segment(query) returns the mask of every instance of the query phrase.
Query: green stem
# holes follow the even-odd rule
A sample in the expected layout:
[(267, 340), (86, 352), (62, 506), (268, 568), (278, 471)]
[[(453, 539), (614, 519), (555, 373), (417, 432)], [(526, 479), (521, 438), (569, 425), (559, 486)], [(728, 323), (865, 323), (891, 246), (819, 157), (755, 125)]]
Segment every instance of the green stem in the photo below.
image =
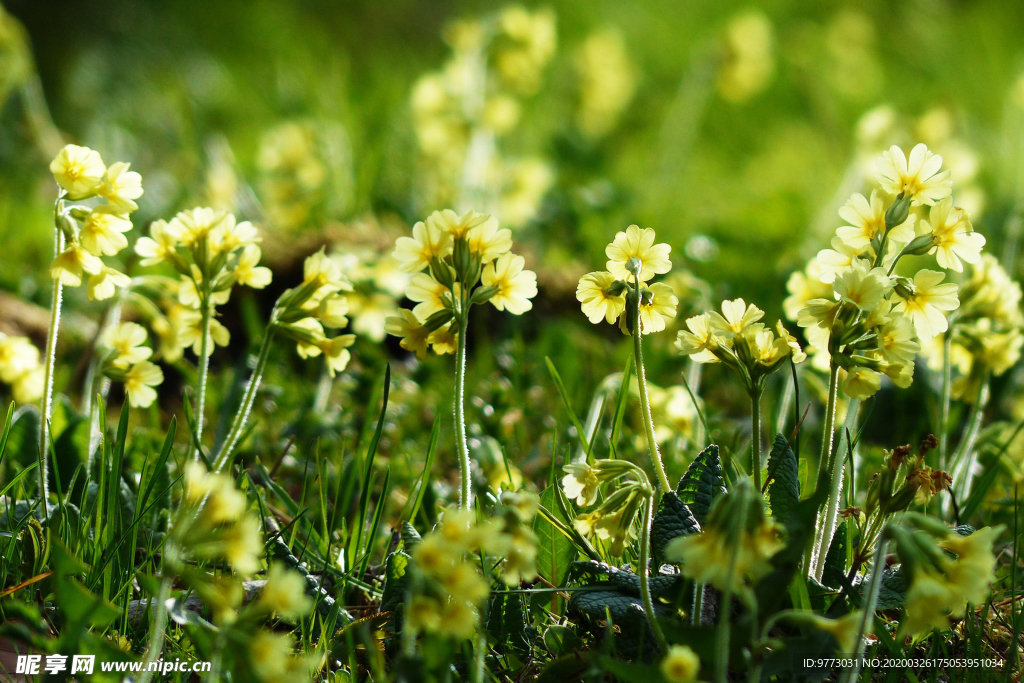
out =
[(636, 292), (636, 309), (633, 314), (633, 320), (632, 331), (634, 343), (634, 351), (638, 388), (643, 420), (647, 442), (659, 484), (663, 493), (672, 490), (658, 447), (646, 381), (646, 374), (643, 361), (639, 310), (640, 304), (639, 292)]
[[(730, 548), (728, 582), (718, 606), (718, 623), (716, 629), (715, 662), (717, 683), (726, 683), (728, 679), (729, 649), (730, 635), (730, 609), (734, 591), (734, 583), (741, 579), (737, 575), (737, 564), (742, 535), (746, 532), (747, 516), (749, 499), (744, 498), (739, 506), (740, 512), (735, 527), (739, 532)], [(744, 487), (740, 489), (741, 494), (749, 490)]]
[[(52, 407), (55, 363), (62, 299), (62, 284), (58, 278), (53, 281), (50, 318), (44, 364), (44, 379), (43, 396), (41, 402), (41, 424), (38, 457), (39, 490), (41, 504), (45, 510), (46, 501), (48, 497), (48, 460), (50, 436), (50, 419)], [(64, 236), (58, 225), (55, 229), (55, 254), (59, 255), (64, 249)]]
[(824, 569), (824, 565), (838, 522), (838, 517), (845, 476), (846, 447), (850, 445), (847, 441), (845, 446), (841, 437), (846, 433), (853, 433), (856, 428), (857, 413), (859, 409), (859, 400), (853, 398), (849, 403), (843, 430), (840, 434), (839, 443), (831, 462), (829, 496), (824, 511), (824, 518), (819, 517), (814, 552), (812, 559), (813, 568), (812, 576), (820, 582)]
[[(822, 443), (818, 466), (818, 474), (815, 492), (828, 483), (831, 470), (832, 445), (838, 390), (838, 379), (839, 367), (833, 363), (830, 373), (829, 390), (823, 427)], [(815, 547), (815, 543), (811, 543), (805, 551), (804, 564), (804, 570), (805, 576), (811, 576), (812, 562)], [(816, 512), (815, 526), (817, 526), (817, 514)]]
[(938, 432), (938, 450), (939, 468), (945, 470), (947, 466), (948, 442), (948, 427), (951, 398), (951, 360), (952, 330), (947, 330), (944, 336), (943, 349), (942, 386), (941, 408)]
[(639, 563), (640, 587), (641, 597), (646, 615), (652, 630), (658, 642), (659, 647), (662, 653), (667, 652), (668, 646), (665, 637), (657, 620), (651, 596), (649, 582), (650, 566), (650, 535), (653, 518), (654, 492), (649, 490), (645, 495), (644, 514), (642, 526)]
[(760, 390), (755, 389), (750, 392), (751, 404), (751, 418), (752, 424), (751, 449), (751, 472), (753, 479), (755, 490), (761, 493), (762, 489), (761, 460), (762, 460), (761, 441), (761, 405), (760, 407), (761, 394)]
[(276, 330), (275, 325), (272, 321), (265, 332), (254, 370), (247, 387), (238, 411), (235, 417), (230, 430), (223, 444), (214, 461), (214, 471), (222, 471), (230, 460), (245, 428), (246, 423), (253, 407), (268, 359), (272, 341)]
[(865, 649), (864, 635), (867, 631), (869, 623), (873, 620), (885, 565), (885, 561), (888, 544), (888, 539), (881, 538), (877, 547), (871, 574), (871, 578), (862, 607), (863, 611), (858, 627), (855, 649), (852, 666), (844, 670), (839, 683), (854, 683), (858, 678), (860, 671), (860, 661)]
[(201, 299), (202, 315), (202, 332), (199, 363), (199, 373), (195, 411), (196, 428), (193, 449), (193, 455), (195, 459), (199, 459), (199, 447), (202, 442), (207, 383), (208, 379), (211, 335), (210, 331), (212, 319), (212, 307), (211, 294), (207, 277), (203, 282), (203, 295)]
[(963, 502), (969, 495), (973, 479), (973, 471), (977, 458), (977, 453), (974, 447), (983, 422), (984, 412), (987, 406), (990, 395), (990, 386), (987, 374), (982, 380), (971, 416), (961, 441), (952, 459), (952, 470), (951, 474), (958, 500)]
[(140, 679), (140, 683), (149, 683), (152, 677), (152, 671), (149, 665), (155, 663), (160, 657), (162, 650), (165, 631), (167, 624), (167, 615), (166, 604), (170, 594), (171, 582), (169, 578), (163, 577), (160, 582), (158, 593), (155, 599), (155, 604), (151, 602), (152, 608), (152, 625), (150, 633), (151, 639), (145, 662), (142, 668), (143, 674)]
[(469, 510), (472, 505), (471, 464), (466, 435), (465, 402), (466, 341), (468, 329), (468, 300), (463, 305), (459, 323), (458, 346), (456, 356), (455, 396), (454, 407), (456, 445), (458, 453), (461, 473), (460, 498), (460, 509)]

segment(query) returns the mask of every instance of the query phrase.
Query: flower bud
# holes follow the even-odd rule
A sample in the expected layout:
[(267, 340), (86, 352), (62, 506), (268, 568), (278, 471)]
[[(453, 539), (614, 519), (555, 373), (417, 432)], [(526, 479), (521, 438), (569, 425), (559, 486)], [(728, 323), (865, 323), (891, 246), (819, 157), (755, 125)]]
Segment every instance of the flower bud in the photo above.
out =
[(887, 210), (885, 216), (886, 232), (904, 223), (908, 219), (911, 201), (911, 197), (900, 195)]
[(923, 255), (929, 252), (933, 246), (934, 240), (932, 233), (928, 233), (923, 235), (919, 236), (914, 239), (903, 248), (903, 253), (909, 255)]

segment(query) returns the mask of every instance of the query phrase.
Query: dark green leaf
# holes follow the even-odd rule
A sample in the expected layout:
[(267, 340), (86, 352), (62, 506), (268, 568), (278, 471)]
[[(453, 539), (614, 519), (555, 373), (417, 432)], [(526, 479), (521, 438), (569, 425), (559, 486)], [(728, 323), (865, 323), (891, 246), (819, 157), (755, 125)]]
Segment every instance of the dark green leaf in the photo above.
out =
[[(578, 554), (575, 544), (542, 515), (537, 515), (533, 523), (533, 528), (537, 538), (537, 553), (536, 562), (539, 575), (554, 586), (561, 586), (572, 562)], [(541, 505), (567, 526), (572, 523), (562, 515), (557, 501), (558, 489), (552, 486), (547, 488), (541, 496)]]
[(664, 550), (668, 543), (678, 537), (700, 532), (701, 528), (699, 523), (688, 506), (684, 504), (676, 493), (670, 491), (665, 494), (660, 501), (658, 510), (652, 522), (651, 533), (652, 554), (654, 559), (654, 566), (659, 566), (664, 560)]
[(792, 533), (798, 523), (796, 509), (801, 497), (798, 468), (796, 458), (785, 437), (778, 433), (774, 440), (768, 461), (768, 472), (769, 476), (768, 497), (773, 517), (786, 529), (788, 533)]
[(838, 588), (842, 586), (846, 575), (848, 531), (848, 523), (842, 522), (837, 525), (836, 531), (826, 557), (822, 577), (822, 583), (826, 586)]
[(525, 656), (530, 652), (530, 628), (523, 595), (516, 593), (499, 592), (494, 594), (491, 600), (488, 616), (487, 630), (496, 642), (516, 653)]
[(385, 583), (380, 605), (380, 612), (394, 612), (405, 602), (408, 583), (408, 568), (412, 557), (404, 552), (398, 551), (388, 555), (385, 565)]
[(718, 445), (712, 444), (699, 453), (689, 467), (677, 486), (677, 493), (681, 501), (689, 507), (701, 525), (705, 523), (713, 501), (719, 495), (725, 492), (719, 449)]
[[(632, 597), (640, 598), (640, 577), (631, 570), (618, 568), (602, 562), (588, 560), (573, 562), (572, 567), (572, 576), (588, 579), (579, 581), (587, 586), (606, 586)], [(671, 598), (675, 590), (681, 587), (684, 582), (683, 576), (679, 574), (669, 574), (667, 575), (654, 575), (649, 578), (649, 586), (652, 598), (657, 599), (662, 597)]]

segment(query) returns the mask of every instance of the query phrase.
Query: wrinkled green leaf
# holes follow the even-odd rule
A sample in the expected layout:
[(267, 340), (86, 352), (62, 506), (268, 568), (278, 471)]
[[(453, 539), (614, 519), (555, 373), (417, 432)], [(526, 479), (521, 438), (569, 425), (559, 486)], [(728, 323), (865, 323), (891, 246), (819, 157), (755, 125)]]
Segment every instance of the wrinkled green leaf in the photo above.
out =
[(652, 554), (654, 559), (654, 566), (659, 566), (664, 560), (664, 551), (669, 542), (678, 537), (701, 532), (701, 526), (688, 506), (682, 502), (677, 494), (673, 492), (667, 492), (660, 501), (658, 510), (652, 522), (651, 533)]
[(515, 593), (498, 593), (494, 594), (491, 600), (488, 615), (487, 629), (493, 639), (504, 648), (508, 648), (513, 652), (526, 656), (530, 650), (531, 632), (523, 595)]
[[(537, 515), (533, 523), (533, 529), (537, 537), (537, 554), (536, 561), (538, 573), (542, 578), (555, 586), (562, 586), (571, 564), (578, 554), (576, 547), (559, 529), (541, 515)], [(541, 496), (541, 505), (567, 526), (572, 523), (561, 512), (557, 500), (558, 490), (553, 486), (547, 488)]]
[(385, 565), (385, 582), (380, 607), (380, 612), (395, 612), (405, 601), (408, 582), (408, 569), (412, 558), (401, 550), (388, 555)]
[(801, 495), (798, 467), (794, 452), (783, 435), (777, 434), (774, 440), (768, 461), (768, 471), (770, 479), (768, 487), (768, 499), (774, 519), (782, 525), (791, 534), (798, 523), (796, 511)]
[(838, 525), (824, 563), (822, 578), (822, 583), (826, 586), (837, 588), (842, 587), (847, 571), (846, 567), (848, 535), (848, 524), (844, 522)]
[(719, 448), (716, 444), (712, 444), (701, 451), (690, 465), (677, 486), (677, 493), (681, 501), (689, 507), (701, 525), (705, 523), (713, 501), (719, 495), (725, 491)]
[[(884, 570), (875, 609), (881, 610), (902, 608), (905, 602), (907, 590), (909, 586), (907, 574), (903, 570), (902, 565), (894, 568), (888, 568)], [(869, 578), (865, 578), (858, 586), (862, 594), (869, 584)]]
[[(573, 577), (588, 578), (579, 582), (590, 587), (599, 586), (607, 586), (633, 597), (640, 598), (640, 577), (630, 570), (618, 568), (602, 562), (588, 560), (575, 562), (572, 566), (572, 573)], [(686, 579), (680, 574), (670, 574), (666, 575), (652, 575), (649, 579), (649, 586), (652, 598), (671, 598), (676, 590), (680, 588)]]

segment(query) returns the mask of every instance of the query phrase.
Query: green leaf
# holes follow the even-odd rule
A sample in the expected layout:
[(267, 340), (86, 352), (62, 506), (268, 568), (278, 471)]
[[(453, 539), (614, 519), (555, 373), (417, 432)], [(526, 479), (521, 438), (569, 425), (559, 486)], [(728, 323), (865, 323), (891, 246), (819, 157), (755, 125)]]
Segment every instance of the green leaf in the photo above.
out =
[[(589, 560), (574, 562), (572, 566), (572, 576), (577, 577), (586, 577), (592, 580), (583, 582), (587, 587), (602, 586), (607, 586), (633, 597), (640, 598), (640, 577), (631, 570), (618, 568), (602, 562)], [(649, 576), (649, 586), (652, 598), (656, 599), (664, 597), (671, 600), (675, 591), (683, 586), (685, 579), (681, 574), (669, 574)]]
[(38, 442), (40, 426), (39, 412), (35, 406), (23, 406), (15, 412), (10, 429), (8, 431), (5, 449), (8, 456), (13, 457), (15, 462), (24, 467), (38, 461)]
[(394, 612), (405, 602), (408, 583), (408, 570), (411, 560), (411, 556), (401, 550), (388, 555), (385, 564), (385, 581), (379, 612)]
[(487, 629), (490, 634), (499, 644), (517, 654), (525, 656), (530, 652), (530, 628), (523, 595), (518, 593), (498, 592), (492, 596), (488, 617)]
[(822, 577), (822, 583), (826, 586), (837, 588), (842, 586), (846, 575), (848, 532), (848, 523), (842, 521), (837, 527), (825, 560)]
[(681, 501), (689, 507), (701, 525), (705, 523), (713, 501), (719, 495), (725, 492), (719, 449), (718, 445), (712, 444), (701, 451), (690, 465), (677, 486), (677, 493)]
[[(533, 529), (537, 537), (537, 553), (536, 562), (539, 575), (554, 586), (562, 586), (571, 564), (578, 554), (576, 547), (564, 534), (542, 515), (538, 515), (533, 522)], [(549, 513), (568, 526), (572, 523), (560, 512), (557, 498), (558, 492), (556, 487), (550, 486), (541, 494), (541, 504)]]
[(665, 494), (660, 501), (658, 510), (652, 522), (651, 535), (652, 554), (654, 559), (654, 566), (659, 566), (663, 561), (664, 550), (668, 543), (677, 537), (701, 532), (701, 526), (688, 506), (684, 504), (676, 493), (670, 491)]
[[(569, 610), (583, 615), (594, 621), (601, 621), (610, 617), (613, 622), (621, 628), (615, 639), (615, 644), (621, 654), (628, 657), (641, 657), (646, 660), (656, 656), (658, 649), (657, 641), (649, 624), (640, 598), (627, 595), (615, 590), (589, 590), (574, 592), (569, 602)], [(660, 602), (654, 602), (655, 613), (658, 617), (667, 618), (675, 611), (672, 607)]]
[[(884, 570), (876, 604), (876, 610), (898, 609), (903, 607), (906, 599), (906, 594), (909, 587), (907, 575), (903, 570), (902, 565), (894, 568), (888, 568)], [(863, 592), (870, 583), (866, 577), (858, 586), (863, 596)]]
[(785, 437), (778, 433), (774, 440), (768, 461), (768, 474), (769, 478), (768, 497), (773, 517), (786, 529), (791, 534), (798, 522), (796, 516), (796, 509), (801, 497), (798, 468), (796, 458)]
[(543, 638), (544, 645), (550, 653), (556, 657), (568, 655), (574, 652), (583, 650), (584, 646), (583, 640), (576, 635), (570, 628), (563, 626), (553, 625), (548, 627), (544, 633)]

